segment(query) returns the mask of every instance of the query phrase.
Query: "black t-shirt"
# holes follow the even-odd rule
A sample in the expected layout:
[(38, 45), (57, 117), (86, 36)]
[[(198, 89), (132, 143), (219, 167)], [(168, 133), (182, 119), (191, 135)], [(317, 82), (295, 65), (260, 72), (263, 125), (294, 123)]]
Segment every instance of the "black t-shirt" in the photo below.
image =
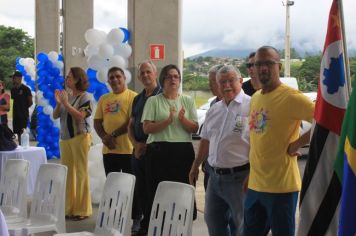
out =
[(247, 95), (252, 96), (256, 91), (253, 87), (251, 83), (251, 80), (249, 80), (247, 81), (242, 84), (242, 88)]
[[(0, 115), (0, 123), (2, 124), (6, 124), (8, 123), (7, 114), (8, 113), (4, 113), (6, 114)], [(6, 99), (5, 98), (1, 98), (3, 99), (0, 99), (0, 105), (6, 105), (7, 103)]]
[(132, 113), (131, 115), (134, 119), (134, 136), (135, 140), (141, 142), (145, 142), (149, 136), (144, 133), (143, 129), (143, 125), (141, 121), (142, 116), (144, 107), (146, 102), (149, 97), (154, 96), (162, 92), (160, 86), (157, 86), (151, 95), (147, 98), (145, 94), (147, 92), (144, 90), (138, 95), (134, 98), (132, 106)]
[(31, 90), (26, 86), (22, 84), (21, 84), (19, 88), (15, 88), (15, 87), (11, 89), (11, 97), (13, 100), (13, 118), (16, 119), (26, 119), (26, 121), (29, 117), (29, 108), (28, 97), (32, 97)]

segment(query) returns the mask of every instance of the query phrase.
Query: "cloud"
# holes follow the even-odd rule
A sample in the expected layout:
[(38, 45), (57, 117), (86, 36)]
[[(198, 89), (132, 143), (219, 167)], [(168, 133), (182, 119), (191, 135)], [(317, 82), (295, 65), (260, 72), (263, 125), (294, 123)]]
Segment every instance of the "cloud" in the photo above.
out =
[[(285, 18), (285, 9), (281, 1), (271, 0), (226, 0), (222, 1), (212, 0), (183, 0), (182, 15), (182, 30), (183, 48), (187, 57), (196, 53), (216, 48), (255, 48), (267, 44), (282, 48), (284, 44)], [(328, 16), (332, 0), (295, 0), (295, 5), (290, 8), (291, 36), (291, 43), (292, 47), (308, 50), (322, 50), (326, 33)], [(0, 1), (0, 24), (21, 28), (34, 36), (34, 0), (13, 0), (11, 1)], [(127, 0), (94, 0), (94, 27), (107, 32), (114, 27), (127, 27), (127, 4)], [(349, 48), (356, 48), (356, 17), (354, 13), (356, 9), (356, 0), (343, 0), (344, 7), (346, 35)]]

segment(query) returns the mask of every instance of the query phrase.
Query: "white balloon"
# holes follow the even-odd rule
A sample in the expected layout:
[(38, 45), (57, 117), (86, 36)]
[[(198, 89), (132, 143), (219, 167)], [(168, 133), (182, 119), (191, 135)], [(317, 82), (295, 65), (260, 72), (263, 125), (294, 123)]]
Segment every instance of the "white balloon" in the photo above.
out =
[(107, 42), (113, 45), (116, 45), (121, 44), (124, 38), (124, 33), (122, 32), (123, 31), (117, 28), (112, 29), (108, 34), (107, 37)]
[(84, 52), (85, 56), (90, 57), (94, 55), (98, 54), (99, 50), (98, 46), (92, 45), (89, 44), (89, 46), (88, 44), (84, 50)]
[(128, 84), (130, 83), (132, 78), (131, 73), (130, 71), (125, 69), (124, 71), (125, 75), (126, 78), (125, 83)]
[(109, 63), (109, 67), (118, 67), (122, 69), (126, 68), (127, 67), (126, 60), (122, 57), (118, 55), (116, 55), (111, 57)]
[(114, 54), (114, 50), (112, 46), (110, 44), (104, 43), (99, 46), (99, 55), (104, 58), (109, 58)]
[(48, 57), (51, 62), (54, 63), (58, 60), (58, 53), (54, 51), (52, 51), (48, 53)]
[(123, 58), (127, 58), (131, 56), (132, 52), (132, 49), (130, 45), (125, 43), (120, 43), (122, 44), (116, 45), (114, 47), (114, 55), (119, 55), (123, 57)]
[(84, 36), (87, 43), (93, 45), (99, 45), (105, 41), (106, 37), (106, 36), (105, 32), (94, 29), (88, 29), (85, 33), (85, 35)]
[(32, 66), (36, 65), (35, 64), (35, 60), (32, 58), (26, 58), (26, 63)]
[(38, 90), (36, 94), (38, 99), (39, 99), (39, 100), (43, 98), (43, 92), (39, 90)]
[(96, 74), (98, 80), (103, 83), (105, 83), (107, 80), (107, 76), (108, 68), (105, 67), (101, 69), (97, 72), (97, 76)]
[(25, 66), (25, 58), (20, 58), (19, 60), (19, 64), (23, 66)]
[(59, 70), (63, 69), (64, 65), (65, 64), (61, 61), (56, 61), (54, 64), (56, 68), (61, 69)]
[(38, 104), (44, 107), (49, 106), (49, 104), (48, 100), (43, 97), (42, 98), (38, 100)]
[(99, 70), (104, 67), (105, 67), (106, 63), (106, 59), (105, 59), (98, 55), (95, 55), (91, 56), (88, 60), (88, 64), (89, 68), (91, 68), (98, 71)]
[(45, 106), (43, 110), (44, 113), (48, 115), (51, 115), (53, 113), (53, 109), (52, 106), (48, 105), (49, 106)]

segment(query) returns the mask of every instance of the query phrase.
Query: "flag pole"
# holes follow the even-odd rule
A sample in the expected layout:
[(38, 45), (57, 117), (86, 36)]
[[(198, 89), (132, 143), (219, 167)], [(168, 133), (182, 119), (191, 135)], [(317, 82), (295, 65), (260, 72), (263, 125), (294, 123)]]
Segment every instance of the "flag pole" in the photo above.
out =
[(351, 81), (350, 70), (348, 53), (347, 48), (346, 38), (344, 20), (344, 14), (342, 0), (338, 0), (338, 5), (340, 14), (341, 28), (342, 32), (342, 36), (344, 55), (345, 74), (346, 83), (347, 91), (346, 95), (348, 101), (351, 91)]

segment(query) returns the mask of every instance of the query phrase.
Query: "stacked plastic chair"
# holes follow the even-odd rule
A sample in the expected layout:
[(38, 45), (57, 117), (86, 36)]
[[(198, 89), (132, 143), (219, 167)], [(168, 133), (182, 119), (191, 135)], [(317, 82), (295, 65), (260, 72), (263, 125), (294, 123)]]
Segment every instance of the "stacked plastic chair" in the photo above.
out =
[(132, 222), (131, 215), (135, 181), (135, 176), (127, 173), (111, 172), (107, 177), (104, 188), (103, 194), (99, 206), (95, 229), (94, 233), (84, 232), (61, 234), (54, 234), (57, 236), (87, 236), (91, 235), (112, 236), (130, 236), (131, 232)]
[(192, 232), (192, 227), (194, 203), (195, 189), (193, 186), (187, 184), (167, 181), (164, 181), (159, 183), (155, 196), (151, 212), (148, 234), (148, 236), (158, 236), (162, 235), (167, 236), (191, 236)]
[(19, 159), (7, 159), (2, 172), (0, 184), (0, 208), (4, 215), (6, 222), (9, 223), (24, 222), (27, 218), (27, 185), (29, 170), (29, 162), (25, 160)]
[(32, 199), (29, 219), (23, 222), (13, 223), (8, 223), (9, 235), (31, 235), (35, 233), (53, 231), (58, 233), (62, 233), (66, 232), (65, 227), (65, 196), (67, 172), (67, 167), (63, 165), (50, 163), (50, 164), (41, 164), (36, 180), (35, 187)]

